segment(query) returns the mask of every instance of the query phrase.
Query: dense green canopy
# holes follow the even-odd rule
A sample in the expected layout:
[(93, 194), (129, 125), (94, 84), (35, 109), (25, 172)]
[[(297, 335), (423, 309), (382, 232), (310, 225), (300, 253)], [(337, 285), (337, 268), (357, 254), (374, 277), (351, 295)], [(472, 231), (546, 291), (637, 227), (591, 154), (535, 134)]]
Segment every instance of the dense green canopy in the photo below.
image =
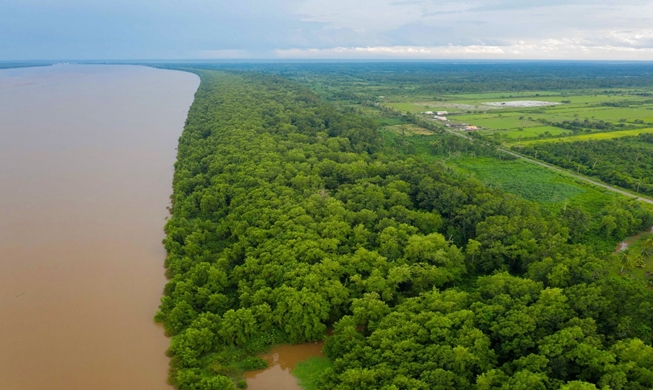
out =
[[(574, 243), (573, 223), (588, 216), (556, 218), (520, 198), (487, 188), (475, 179), (460, 177), (439, 165), (391, 152), (383, 144), (372, 121), (321, 103), (314, 93), (282, 78), (252, 74), (200, 71), (202, 81), (179, 144), (170, 217), (166, 226), (167, 274), (169, 278), (157, 317), (172, 338), (170, 381), (180, 390), (231, 389), (242, 370), (261, 368), (262, 362), (253, 356), (267, 346), (283, 342), (303, 342), (325, 338), (327, 327), (335, 328), (324, 349), (335, 364), (321, 379), (323, 389), (653, 389), (653, 350), (651, 344), (652, 292), (633, 281), (608, 275), (606, 261), (598, 258), (590, 248)], [(651, 215), (634, 204), (613, 207), (631, 215), (623, 229), (638, 230)]]

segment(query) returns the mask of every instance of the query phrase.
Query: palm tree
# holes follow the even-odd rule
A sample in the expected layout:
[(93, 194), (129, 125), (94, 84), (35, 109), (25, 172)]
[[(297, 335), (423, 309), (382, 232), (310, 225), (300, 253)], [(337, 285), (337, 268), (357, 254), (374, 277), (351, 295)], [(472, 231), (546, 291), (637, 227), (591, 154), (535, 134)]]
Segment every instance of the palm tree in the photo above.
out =
[(650, 259), (653, 255), (653, 235), (650, 235), (644, 242), (643, 244), (642, 255), (648, 259)]

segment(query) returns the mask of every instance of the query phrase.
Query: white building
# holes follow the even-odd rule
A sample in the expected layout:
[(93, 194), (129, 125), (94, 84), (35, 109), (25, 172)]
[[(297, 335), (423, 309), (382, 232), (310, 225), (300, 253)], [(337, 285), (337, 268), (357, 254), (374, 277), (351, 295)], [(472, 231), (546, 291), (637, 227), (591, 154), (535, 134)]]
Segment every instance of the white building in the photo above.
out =
[(448, 112), (446, 111), (438, 111), (436, 114), (439, 116), (444, 116), (448, 115)]
[(426, 115), (431, 115), (435, 114), (431, 111), (427, 111), (423, 113)]
[(436, 116), (438, 115), (434, 116), (434, 119), (442, 121), (448, 121), (448, 119), (446, 117), (442, 116)]

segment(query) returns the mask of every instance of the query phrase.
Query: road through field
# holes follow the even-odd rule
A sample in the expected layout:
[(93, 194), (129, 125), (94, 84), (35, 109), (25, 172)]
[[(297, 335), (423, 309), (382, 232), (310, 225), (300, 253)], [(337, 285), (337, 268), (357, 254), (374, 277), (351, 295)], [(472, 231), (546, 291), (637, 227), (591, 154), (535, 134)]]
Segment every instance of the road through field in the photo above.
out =
[(555, 171), (560, 172), (575, 178), (589, 183), (609, 190), (629, 197), (632, 197), (640, 201), (651, 204), (653, 205), (653, 200), (630, 193), (626, 191), (609, 185), (598, 181), (593, 180), (585, 176), (573, 173), (567, 170), (536, 160), (526, 157), (518, 153), (513, 152), (505, 149), (499, 148), (498, 150), (505, 153), (509, 154), (522, 159), (531, 163), (539, 165), (550, 169)]
[[(648, 198), (633, 194), (621, 189), (589, 178), (585, 176), (573, 173), (569, 171), (550, 164), (526, 157), (518, 153), (501, 148), (497, 149), (502, 152), (524, 160), (526, 161), (567, 175), (594, 185), (604, 188), (613, 192), (621, 194), (625, 196), (634, 198), (640, 201), (653, 205), (653, 200)], [(446, 129), (446, 131), (457, 136), (465, 138), (472, 141), (476, 141), (475, 139), (454, 131)]]

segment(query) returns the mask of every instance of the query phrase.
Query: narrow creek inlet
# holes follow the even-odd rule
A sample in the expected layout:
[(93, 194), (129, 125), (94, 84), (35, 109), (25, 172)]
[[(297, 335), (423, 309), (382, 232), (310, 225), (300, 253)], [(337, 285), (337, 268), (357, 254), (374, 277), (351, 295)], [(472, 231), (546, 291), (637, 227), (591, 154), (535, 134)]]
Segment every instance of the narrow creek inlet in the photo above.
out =
[(292, 374), (292, 372), (298, 363), (315, 356), (324, 356), (322, 350), (325, 342), (316, 342), (291, 345), (281, 345), (272, 349), (267, 353), (261, 356), (269, 365), (266, 369), (247, 372), (244, 377), (246, 378), (249, 390), (301, 390), (297, 380)]
[(49, 67), (0, 70), (0, 347), (0, 390), (70, 390), (74, 389), (113, 390), (154, 390), (171, 388), (166, 384), (168, 360), (164, 353), (170, 342), (153, 320), (165, 281), (163, 263), (166, 254), (161, 243), (171, 188), (177, 142), (199, 82), (198, 76), (188, 73), (134, 66), (61, 65)]

